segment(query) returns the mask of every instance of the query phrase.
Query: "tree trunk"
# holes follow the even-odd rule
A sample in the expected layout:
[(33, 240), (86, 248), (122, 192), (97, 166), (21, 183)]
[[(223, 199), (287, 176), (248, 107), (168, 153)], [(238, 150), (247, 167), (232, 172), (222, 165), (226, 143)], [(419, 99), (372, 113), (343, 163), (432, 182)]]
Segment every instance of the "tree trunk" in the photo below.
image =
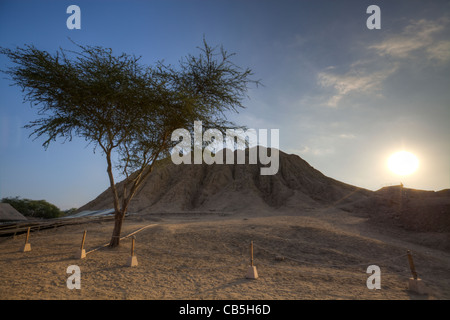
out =
[(115, 247), (119, 246), (120, 241), (120, 237), (122, 226), (123, 221), (125, 214), (125, 210), (121, 210), (119, 206), (119, 198), (112, 171), (111, 149), (104, 149), (106, 154), (107, 166), (107, 171), (110, 182), (111, 191), (112, 191), (114, 207), (115, 211), (115, 222), (112, 236), (110, 242), (109, 247)]
[(115, 212), (115, 220), (114, 227), (111, 239), (109, 246), (113, 248), (119, 246), (120, 242), (120, 235), (125, 214), (126, 213), (118, 211), (120, 212)]

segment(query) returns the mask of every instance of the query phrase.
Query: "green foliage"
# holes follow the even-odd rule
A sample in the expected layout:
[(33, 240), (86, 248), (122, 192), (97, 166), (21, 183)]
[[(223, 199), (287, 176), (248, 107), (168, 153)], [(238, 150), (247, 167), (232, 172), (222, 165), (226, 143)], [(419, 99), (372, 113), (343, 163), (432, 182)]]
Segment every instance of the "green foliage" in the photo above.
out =
[(24, 94), (24, 100), (38, 108), (38, 114), (42, 117), (29, 123), (25, 127), (33, 130), (31, 136), (45, 138), (43, 145), (47, 148), (51, 142), (59, 138), (70, 141), (73, 136), (82, 137), (95, 147), (100, 147), (106, 154), (115, 148), (120, 154), (119, 162), (123, 169), (136, 169), (147, 164), (169, 150), (171, 144), (170, 135), (175, 129), (184, 128), (193, 131), (193, 121), (202, 121), (204, 129), (212, 128), (225, 130), (237, 126), (226, 120), (225, 112), (234, 112), (243, 107), (242, 101), (247, 97), (246, 92), (250, 84), (258, 85), (259, 81), (249, 79), (253, 75), (250, 69), (241, 69), (230, 60), (235, 54), (230, 54), (223, 49), (210, 47), (205, 40), (198, 56), (189, 55), (181, 59), (178, 68), (158, 61), (153, 67), (140, 64), (140, 57), (126, 54), (114, 55), (111, 49), (97, 46), (84, 46), (76, 44), (80, 51), (73, 51), (61, 49), (54, 54), (40, 50), (32, 45), (26, 45), (22, 48), (18, 47), (14, 50), (0, 47), (0, 54), (6, 55), (13, 64), (4, 73), (10, 76), (13, 83), (21, 88)]
[(21, 199), (18, 197), (3, 198), (1, 201), (3, 203), (8, 203), (24, 216), (36, 218), (46, 218), (44, 219), (56, 218), (64, 216), (64, 212), (54, 205), (44, 200), (39, 200)]
[[(194, 132), (194, 121), (201, 121), (204, 129), (214, 128), (223, 131), (237, 126), (226, 119), (226, 112), (237, 112), (243, 105), (249, 85), (260, 83), (251, 79), (252, 70), (239, 68), (231, 60), (234, 55), (222, 49), (210, 47), (204, 40), (198, 56), (189, 55), (181, 59), (178, 66), (166, 65), (161, 61), (152, 66), (141, 65), (139, 57), (126, 54), (114, 55), (111, 49), (95, 46), (84, 46), (76, 44), (78, 51), (73, 51), (61, 49), (54, 54), (40, 50), (32, 45), (10, 49), (0, 47), (0, 54), (7, 56), (13, 65), (3, 72), (9, 76), (13, 83), (22, 89), (25, 100), (38, 109), (39, 118), (28, 123), (25, 128), (32, 129), (31, 136), (44, 138), (43, 146), (47, 148), (57, 138), (70, 141), (74, 137), (81, 137), (95, 148), (100, 148), (105, 155), (116, 215), (116, 223), (113, 239), (119, 239), (121, 222), (131, 200), (142, 183), (151, 172), (156, 161), (167, 156), (171, 148), (179, 142), (170, 140), (172, 132), (180, 128)], [(117, 190), (112, 168), (114, 164), (126, 178), (121, 190)]]

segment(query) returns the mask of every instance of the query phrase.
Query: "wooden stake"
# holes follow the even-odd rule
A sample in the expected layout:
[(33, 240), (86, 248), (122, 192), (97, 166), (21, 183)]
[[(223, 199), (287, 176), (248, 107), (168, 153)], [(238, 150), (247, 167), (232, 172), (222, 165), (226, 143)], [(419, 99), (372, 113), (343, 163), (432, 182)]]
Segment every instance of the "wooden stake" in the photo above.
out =
[(87, 231), (85, 229), (83, 235), (83, 236), (81, 244), (81, 248), (79, 249), (83, 250), (84, 248), (85, 240)]
[(30, 229), (30, 227), (28, 227), (27, 232), (26, 239), (25, 240), (25, 244), (27, 244), (29, 239)]
[(82, 259), (86, 257), (86, 253), (84, 247), (86, 235), (87, 231), (85, 229), (83, 235), (83, 236), (80, 248), (77, 253), (76, 252), (75, 258), (80, 259)]
[(248, 268), (246, 278), (251, 279), (256, 279), (258, 278), (258, 274), (256, 268), (256, 266), (254, 266), (253, 249), (253, 241), (251, 241), (250, 248), (250, 265)]
[(418, 279), (418, 275), (415, 268), (412, 256), (410, 250), (407, 250), (408, 259), (411, 272), (413, 276), (414, 280), (416, 280)]
[(31, 251), (31, 247), (30, 243), (28, 243), (30, 231), (30, 227), (28, 227), (27, 233), (26, 237), (25, 242), (20, 251), (22, 252), (26, 252)]
[(250, 248), (251, 261), (251, 265), (252, 267), (254, 266), (253, 251), (253, 241), (251, 241)]
[(133, 236), (132, 239), (131, 252), (131, 256), (134, 256), (135, 240), (135, 236)]
[(133, 236), (132, 239), (131, 251), (131, 255), (128, 259), (127, 266), (132, 267), (137, 266), (138, 264), (137, 258), (134, 254), (135, 242), (135, 236)]

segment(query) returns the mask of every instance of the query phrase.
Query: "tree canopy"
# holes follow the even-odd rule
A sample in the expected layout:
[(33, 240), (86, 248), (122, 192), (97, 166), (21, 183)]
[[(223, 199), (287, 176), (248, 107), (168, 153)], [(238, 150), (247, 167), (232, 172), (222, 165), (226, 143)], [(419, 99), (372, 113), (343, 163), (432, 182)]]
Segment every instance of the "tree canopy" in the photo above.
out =
[[(100, 148), (105, 155), (111, 190), (113, 194), (116, 223), (111, 245), (117, 245), (123, 218), (130, 202), (141, 184), (151, 172), (155, 161), (167, 155), (172, 146), (171, 133), (178, 128), (184, 128), (193, 132), (194, 121), (202, 121), (204, 129), (215, 128), (223, 131), (237, 126), (226, 119), (226, 112), (237, 112), (243, 105), (249, 85), (260, 83), (250, 78), (254, 75), (250, 69), (242, 69), (230, 61), (235, 54), (230, 54), (221, 47), (210, 47), (204, 39), (198, 56), (188, 55), (181, 59), (177, 68), (159, 61), (152, 67), (140, 64), (140, 57), (127, 54), (114, 55), (111, 49), (98, 46), (85, 46), (76, 44), (77, 51), (60, 49), (53, 54), (38, 49), (32, 45), (12, 49), (0, 47), (0, 53), (6, 55), (14, 65), (3, 71), (10, 76), (13, 83), (22, 89), (24, 100), (37, 108), (39, 118), (24, 126), (32, 131), (30, 136), (44, 138), (43, 146), (47, 149), (51, 142), (61, 139), (68, 142), (74, 137), (84, 138), (95, 149)], [(114, 164), (126, 178), (122, 191), (117, 189), (113, 169)]]

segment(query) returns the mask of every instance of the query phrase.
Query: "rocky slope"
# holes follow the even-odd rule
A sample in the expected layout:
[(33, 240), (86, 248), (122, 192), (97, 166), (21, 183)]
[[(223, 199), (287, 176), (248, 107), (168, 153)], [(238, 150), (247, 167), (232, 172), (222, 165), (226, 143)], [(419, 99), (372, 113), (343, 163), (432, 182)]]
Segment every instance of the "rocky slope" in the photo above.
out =
[[(189, 165), (185, 164), (175, 165), (168, 159), (160, 161), (134, 198), (129, 208), (129, 212), (168, 212), (192, 210), (203, 211), (233, 211), (270, 210), (282, 207), (293, 207), (308, 204), (313, 205), (318, 203), (327, 204), (347, 203), (365, 199), (371, 195), (371, 191), (346, 184), (335, 180), (324, 175), (298, 156), (279, 151), (279, 169), (276, 175), (260, 175), (260, 164), (248, 164), (248, 153), (245, 164), (195, 164)], [(111, 192), (109, 188), (95, 199), (84, 206), (79, 210), (97, 210), (112, 208)], [(122, 182), (117, 185), (121, 188)]]

